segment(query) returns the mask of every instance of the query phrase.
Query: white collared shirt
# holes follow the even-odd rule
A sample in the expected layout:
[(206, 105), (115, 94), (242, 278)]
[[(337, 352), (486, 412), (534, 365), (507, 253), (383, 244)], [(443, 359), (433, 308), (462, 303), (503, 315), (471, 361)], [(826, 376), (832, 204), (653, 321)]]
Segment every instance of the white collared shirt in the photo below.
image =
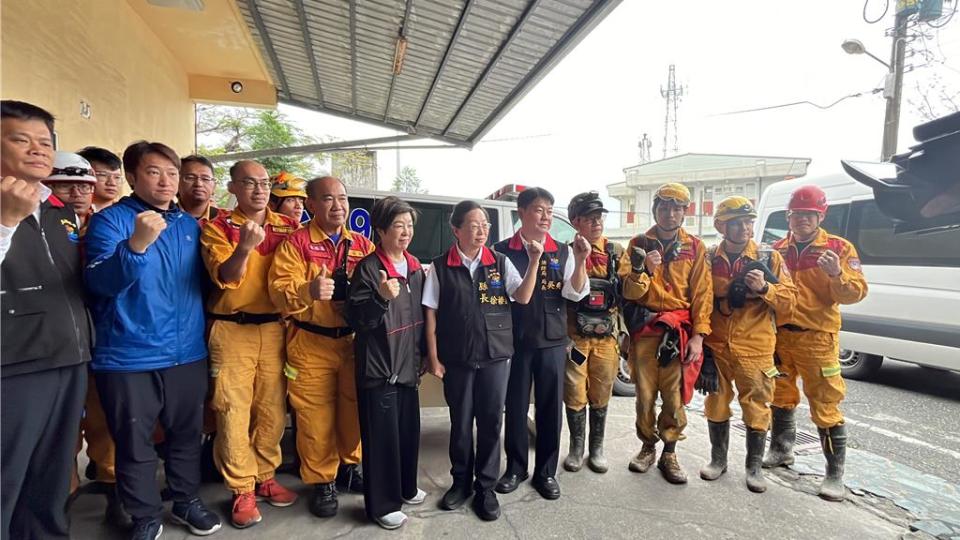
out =
[[(583, 287), (580, 291), (576, 291), (571, 284), (571, 279), (576, 268), (575, 259), (571, 247), (567, 245), (561, 245), (559, 249), (564, 249), (568, 250), (566, 261), (563, 274), (563, 282), (561, 294), (564, 298), (573, 302), (577, 302), (584, 298), (589, 292), (589, 279), (585, 280)], [(525, 250), (529, 242), (523, 237), (522, 233), (518, 233)]]
[[(437, 309), (439, 305), (440, 291), (438, 279), (436, 275), (435, 269), (431, 267), (427, 273), (422, 295), (422, 305), (432, 309)], [(517, 270), (510, 260), (506, 258), (505, 263), (505, 272), (506, 274), (504, 283), (506, 291), (512, 302), (514, 294), (522, 282), (522, 278)], [(462, 263), (468, 270), (471, 278), (479, 267), (481, 261), (483, 250), (479, 251), (476, 257), (472, 259), (468, 257), (461, 251), (457, 244), (456, 249)]]

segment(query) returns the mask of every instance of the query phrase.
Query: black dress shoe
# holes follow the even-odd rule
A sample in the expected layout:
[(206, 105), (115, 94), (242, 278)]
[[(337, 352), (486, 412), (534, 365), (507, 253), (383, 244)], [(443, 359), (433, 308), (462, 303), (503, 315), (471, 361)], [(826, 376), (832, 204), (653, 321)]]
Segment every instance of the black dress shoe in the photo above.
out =
[(495, 488), (495, 491), (502, 494), (507, 494), (516, 490), (520, 483), (530, 478), (527, 472), (519, 473), (513, 473), (507, 472), (502, 475)]
[(495, 521), (500, 517), (501, 513), (500, 506), (495, 493), (491, 490), (484, 490), (475, 493), (472, 503), (473, 508), (478, 517), (485, 521)]
[(559, 485), (554, 477), (549, 477), (542, 479), (535, 478), (532, 482), (533, 486), (544, 499), (550, 500), (554, 500), (559, 498), (561, 494)]
[(444, 510), (455, 510), (461, 507), (471, 495), (471, 490), (467, 485), (455, 482), (449, 490), (444, 495), (439, 504), (440, 508)]

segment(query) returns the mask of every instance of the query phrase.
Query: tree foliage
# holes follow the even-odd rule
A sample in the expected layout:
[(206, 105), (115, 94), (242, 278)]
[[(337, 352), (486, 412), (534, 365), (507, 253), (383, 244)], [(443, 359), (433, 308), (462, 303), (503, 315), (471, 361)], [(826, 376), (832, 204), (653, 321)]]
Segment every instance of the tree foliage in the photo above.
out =
[(410, 166), (404, 166), (394, 180), (391, 187), (393, 191), (408, 193), (417, 193), (424, 194), (429, 191), (421, 187), (421, 180), (418, 176), (415, 168)]

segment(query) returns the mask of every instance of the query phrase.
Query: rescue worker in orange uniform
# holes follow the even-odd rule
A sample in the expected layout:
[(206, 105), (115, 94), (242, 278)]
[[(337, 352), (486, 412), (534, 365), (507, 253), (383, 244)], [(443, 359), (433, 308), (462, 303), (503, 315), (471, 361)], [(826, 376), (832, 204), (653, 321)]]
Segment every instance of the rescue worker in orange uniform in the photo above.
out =
[[(637, 434), (643, 444), (641, 450), (630, 462), (629, 470), (643, 474), (652, 466), (656, 456), (656, 443), (662, 439), (664, 447), (657, 465), (666, 480), (676, 484), (686, 483), (687, 477), (676, 456), (676, 442), (682, 439), (687, 421), (681, 391), (685, 367), (700, 362), (704, 337), (710, 333), (710, 319), (713, 306), (713, 291), (705, 247), (700, 239), (681, 229), (685, 213), (690, 203), (690, 191), (679, 183), (668, 183), (659, 187), (654, 194), (653, 211), (656, 224), (645, 233), (631, 239), (621, 262), (625, 317), (631, 336), (630, 366), (632, 378), (636, 387)], [(678, 344), (657, 321), (681, 321)], [(658, 393), (662, 400), (661, 410), (658, 416), (655, 409)]]
[(287, 171), (283, 171), (271, 178), (272, 186), (270, 197), (270, 206), (273, 211), (290, 217), (299, 223), (303, 222), (305, 203), (307, 196), (305, 189), (306, 182), (303, 178), (297, 177)]
[(714, 307), (711, 319), (711, 333), (705, 340), (707, 358), (702, 369), (704, 376), (711, 367), (716, 375), (716, 391), (709, 392), (705, 401), (711, 447), (711, 461), (699, 471), (703, 480), (715, 480), (726, 472), (731, 412), (730, 405), (736, 393), (742, 410), (743, 421), (747, 428), (746, 445), (746, 484), (752, 492), (764, 492), (767, 488), (761, 465), (767, 432), (771, 417), (769, 403), (773, 398), (775, 378), (778, 374), (773, 358), (776, 341), (776, 314), (789, 314), (796, 303), (796, 291), (779, 252), (761, 249), (752, 239), (757, 212), (750, 200), (741, 196), (732, 196), (721, 201), (714, 216), (714, 226), (724, 239), (719, 245), (708, 250), (714, 294)]
[(820, 227), (828, 208), (826, 195), (818, 186), (806, 185), (792, 192), (787, 208), (789, 232), (787, 237), (775, 243), (774, 247), (783, 257), (797, 289), (797, 304), (791, 315), (778, 320), (776, 353), (779, 359), (779, 370), (786, 376), (777, 380), (772, 405), (773, 416), (771, 445), (763, 460), (764, 468), (794, 463), (793, 447), (796, 434), (795, 410), (801, 399), (796, 378), (801, 378), (811, 412), (811, 420), (817, 425), (822, 448), (826, 461), (826, 474), (818, 493), (825, 500), (841, 501), (845, 495), (842, 479), (845, 462), (846, 431), (839, 405), (845, 396), (845, 385), (838, 360), (839, 350), (838, 334), (841, 326), (840, 304), (855, 304), (866, 297), (868, 288), (855, 247), (847, 240), (828, 233)]
[(309, 181), (306, 187), (308, 209), (314, 217), (309, 224), (293, 235), (279, 247), (270, 274), (270, 293), (276, 305), (292, 318), (287, 340), (287, 363), (284, 369), (288, 382), (290, 402), (296, 413), (298, 451), (301, 461), (300, 475), (304, 482), (315, 486), (309, 510), (318, 517), (332, 517), (338, 512), (337, 485), (352, 492), (363, 492), (362, 478), (358, 465), (361, 460), (360, 435), (355, 378), (354, 347), (354, 330), (347, 325), (344, 314), (347, 285), (357, 263), (376, 248), (362, 235), (350, 231), (346, 226), (350, 210), (345, 186), (339, 178), (326, 176)]
[(593, 472), (604, 473), (609, 469), (603, 453), (603, 445), (607, 408), (619, 368), (618, 323), (618, 309), (621, 294), (617, 266), (624, 252), (622, 247), (603, 236), (606, 210), (597, 192), (586, 192), (574, 196), (568, 206), (568, 217), (579, 233), (590, 242), (591, 250), (585, 262), (587, 274), (590, 281), (590, 291), (586, 297), (578, 302), (568, 302), (568, 333), (573, 341), (570, 360), (566, 363), (564, 393), (567, 421), (570, 432), (569, 453), (563, 463), (565, 470), (572, 472), (579, 471), (582, 466), (586, 434), (587, 408), (589, 403), (589, 450), (588, 465)]
[(284, 507), (295, 503), (296, 495), (276, 482), (275, 472), (281, 461), (280, 443), (285, 425), (286, 384), (283, 369), (285, 358), (284, 332), (279, 313), (268, 294), (267, 277), (278, 245), (300, 227), (294, 220), (270, 210), (267, 205), (271, 184), (266, 169), (255, 161), (239, 161), (231, 168), (228, 189), (236, 198), (238, 206), (231, 212), (223, 212), (203, 226), (201, 241), (203, 258), (214, 287), (207, 300), (207, 318), (213, 322), (209, 332), (210, 372), (213, 389), (211, 408), (216, 413), (217, 435), (214, 441), (214, 460), (227, 486), (233, 493), (232, 522), (238, 528), (246, 528), (261, 521), (256, 499), (261, 498), (274, 506)]

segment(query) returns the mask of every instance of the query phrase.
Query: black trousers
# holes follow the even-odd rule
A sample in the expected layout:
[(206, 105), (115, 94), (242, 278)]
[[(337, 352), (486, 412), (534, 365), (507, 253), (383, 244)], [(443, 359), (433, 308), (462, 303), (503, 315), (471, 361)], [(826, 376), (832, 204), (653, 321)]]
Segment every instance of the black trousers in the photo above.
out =
[(529, 436), (527, 420), (532, 382), (534, 386), (535, 402), (535, 421), (536, 429), (534, 478), (543, 479), (555, 476), (558, 464), (562, 423), (562, 398), (565, 363), (567, 359), (566, 347), (562, 345), (543, 349), (530, 349), (518, 347), (511, 362), (505, 407), (505, 429), (504, 444), (507, 461), (506, 472), (520, 474), (528, 471)]
[[(472, 483), (475, 491), (492, 490), (498, 480), (500, 466), (500, 433), (503, 422), (503, 411), (510, 369), (510, 361), (502, 361), (477, 369), (453, 365), (447, 367), (443, 380), (444, 395), (448, 404), (451, 425), (449, 447), (449, 455), (451, 463), (451, 475), (455, 484), (468, 486)], [(477, 442), (474, 450), (474, 422), (476, 426)]]
[(201, 478), (200, 467), (202, 436), (203, 406), (208, 381), (207, 360), (159, 370), (133, 373), (95, 372), (96, 383), (111, 434), (116, 444), (116, 472), (118, 493), (125, 509), (136, 521), (161, 517), (163, 508), (156, 473), (158, 457), (153, 442), (154, 427), (158, 421), (164, 430), (166, 483), (175, 501), (188, 501), (197, 496)]
[(413, 498), (417, 492), (418, 456), (420, 437), (419, 395), (417, 387), (385, 384), (366, 389), (358, 383), (358, 405), (362, 450), (362, 462), (364, 481), (364, 502), (367, 515), (371, 519), (400, 510), (404, 499)]
[(74, 469), (76, 436), (78, 431), (86, 392), (87, 368), (85, 364), (71, 366), (2, 378), (0, 385), (0, 443), (2, 454), (0, 477), (2, 481), (2, 527), (0, 538), (22, 540), (57, 538), (69, 538), (69, 518), (65, 510)]

